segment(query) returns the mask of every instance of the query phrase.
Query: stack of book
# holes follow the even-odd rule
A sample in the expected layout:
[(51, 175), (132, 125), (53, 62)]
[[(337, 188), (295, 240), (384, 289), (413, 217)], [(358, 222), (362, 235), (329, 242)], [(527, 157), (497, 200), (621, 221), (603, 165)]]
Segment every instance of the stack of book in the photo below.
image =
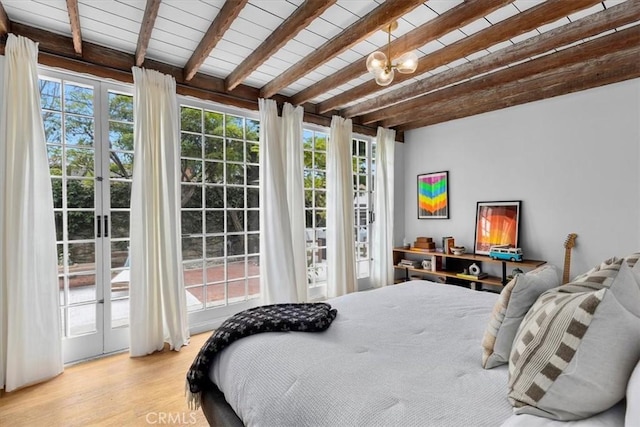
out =
[(399, 263), (398, 262), (398, 266), (402, 267), (413, 268), (420, 268), (420, 265), (421, 267), (420, 261), (416, 260), (405, 259), (401, 259)]
[(476, 275), (472, 274), (459, 273), (455, 274), (459, 277), (472, 280), (479, 280), (488, 277), (487, 273), (482, 272)]

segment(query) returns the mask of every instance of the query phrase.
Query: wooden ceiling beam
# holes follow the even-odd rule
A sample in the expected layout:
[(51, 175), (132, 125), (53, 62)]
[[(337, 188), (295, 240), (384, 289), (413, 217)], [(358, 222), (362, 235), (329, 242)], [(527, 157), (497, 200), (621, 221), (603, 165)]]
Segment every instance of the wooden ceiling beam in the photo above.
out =
[(76, 55), (82, 56), (82, 39), (80, 21), (78, 5), (78, 0), (66, 0), (67, 9), (70, 23), (70, 27), (72, 36), (73, 45)]
[[(625, 2), (557, 28), (548, 31), (451, 69), (419, 81), (349, 107), (339, 112), (343, 116), (349, 118), (362, 115), (363, 123), (370, 123), (390, 117), (403, 111), (406, 107), (402, 102), (483, 73), (503, 67), (601, 33), (637, 21), (640, 17), (640, 2)], [(372, 111), (376, 113), (365, 114)]]
[[(417, 115), (421, 115), (431, 107), (463, 95), (488, 89), (550, 71), (567, 67), (573, 64), (599, 58), (610, 52), (627, 48), (634, 45), (640, 45), (640, 24), (633, 27), (604, 36), (585, 43), (534, 59), (493, 73), (410, 100), (405, 103), (399, 104), (398, 109), (403, 108), (394, 115), (382, 121), (382, 126), (391, 127), (414, 121)], [(603, 71), (607, 71), (607, 65)]]
[(211, 52), (237, 17), (248, 1), (249, 0), (226, 0), (219, 13), (215, 18), (207, 31), (185, 66), (183, 72), (185, 81), (188, 81), (192, 79)]
[(135, 55), (135, 64), (139, 67), (143, 65), (148, 46), (159, 10), (160, 4), (162, 0), (147, 0), (138, 37), (137, 45)]
[[(391, 85), (397, 84), (464, 57), (537, 28), (548, 23), (553, 22), (570, 14), (589, 7), (601, 1), (597, 0), (548, 0), (533, 7), (434, 52), (420, 58), (417, 70), (412, 74), (401, 74), (397, 73)], [(371, 80), (324, 101), (318, 104), (320, 113), (334, 109), (386, 88), (376, 84), (375, 80)]]
[(323, 13), (327, 9), (338, 1), (336, 0), (306, 0), (303, 4), (296, 9), (275, 31), (270, 34), (260, 46), (229, 74), (225, 80), (225, 86), (228, 91), (232, 90), (252, 73), (256, 69), (302, 30), (306, 28), (309, 24)]
[(498, 87), (464, 95), (450, 100), (437, 106), (433, 106), (429, 112), (425, 112), (425, 118), (406, 123), (396, 129), (398, 133), (474, 115), (585, 90), (640, 77), (640, 65), (637, 60), (640, 53), (640, 47), (635, 46), (628, 49), (608, 54), (596, 60), (590, 60), (528, 78), (521, 81), (508, 83)]
[(401, 17), (405, 14), (422, 4), (425, 0), (402, 0), (400, 1), (389, 1), (385, 2), (321, 46), (294, 65), (262, 87), (259, 95), (264, 98), (268, 98), (276, 94), (279, 90), (288, 86), (310, 72), (346, 50), (352, 46), (360, 42), (376, 31)]
[(0, 3), (0, 36), (4, 36), (10, 32), (11, 32), (11, 21), (10, 21), (2, 3)]
[[(455, 7), (392, 41), (389, 47), (392, 58), (420, 47), (458, 28), (468, 24), (489, 14), (499, 8), (510, 3), (514, 0), (469, 0)], [(366, 73), (366, 56), (292, 96), (292, 101), (297, 105), (304, 103), (332, 89), (350, 81)]]

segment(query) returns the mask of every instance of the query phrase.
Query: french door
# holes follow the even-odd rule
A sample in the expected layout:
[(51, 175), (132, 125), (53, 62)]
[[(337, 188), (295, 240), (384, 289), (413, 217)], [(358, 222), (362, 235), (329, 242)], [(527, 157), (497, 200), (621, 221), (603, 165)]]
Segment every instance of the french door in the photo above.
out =
[(133, 161), (133, 98), (128, 88), (89, 79), (44, 71), (41, 75), (40, 82), (41, 100), (54, 202), (58, 263), (59, 300), (65, 363), (128, 348), (129, 277), (128, 264), (130, 198)]

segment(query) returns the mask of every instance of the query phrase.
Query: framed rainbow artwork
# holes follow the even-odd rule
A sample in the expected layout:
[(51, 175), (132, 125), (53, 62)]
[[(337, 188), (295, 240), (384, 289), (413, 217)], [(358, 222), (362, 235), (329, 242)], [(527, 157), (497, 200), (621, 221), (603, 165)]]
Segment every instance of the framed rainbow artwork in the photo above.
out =
[(492, 245), (509, 245), (513, 247), (518, 247), (519, 241), (519, 227), (520, 219), (521, 201), (500, 201), (496, 202), (477, 202), (477, 208), (475, 230), (474, 253), (488, 255)]
[(417, 179), (418, 195), (418, 219), (449, 219), (448, 176), (448, 171), (443, 171), (418, 175)]

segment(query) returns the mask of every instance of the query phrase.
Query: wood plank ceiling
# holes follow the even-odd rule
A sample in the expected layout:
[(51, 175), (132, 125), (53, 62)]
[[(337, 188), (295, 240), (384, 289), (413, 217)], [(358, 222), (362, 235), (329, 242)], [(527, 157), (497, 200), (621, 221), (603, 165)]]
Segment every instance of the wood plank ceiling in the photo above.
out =
[[(223, 0), (0, 0), (0, 53), (4, 53), (7, 32), (22, 35), (39, 42), (40, 64), (131, 82), (131, 67), (135, 65), (154, 69), (175, 76), (179, 93), (256, 111), (259, 96), (305, 106), (305, 121), (328, 126), (334, 113), (353, 119), (355, 132), (374, 136), (377, 126), (393, 127), (402, 141), (403, 131), (630, 79), (640, 76), (640, 0)], [(412, 74), (398, 74), (389, 87), (378, 86), (366, 69), (366, 56), (376, 50), (388, 50), (393, 58), (411, 50), (419, 55), (418, 69)], [(387, 47), (386, 25), (397, 19), (398, 25)]]

